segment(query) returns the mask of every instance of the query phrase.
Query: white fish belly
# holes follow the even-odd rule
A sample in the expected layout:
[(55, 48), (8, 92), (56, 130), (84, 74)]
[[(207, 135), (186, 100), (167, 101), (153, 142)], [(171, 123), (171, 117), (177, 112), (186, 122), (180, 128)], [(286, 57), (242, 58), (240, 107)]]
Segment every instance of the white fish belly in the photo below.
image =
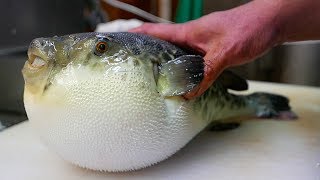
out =
[(164, 99), (154, 90), (155, 86), (153, 80), (146, 77), (141, 72), (95, 73), (85, 68), (70, 68), (60, 72), (47, 90), (42, 95), (34, 95), (25, 89), (25, 105), (29, 120), (47, 146), (58, 154), (64, 159), (79, 166), (95, 170), (118, 171), (124, 171), (138, 169), (152, 165), (165, 159), (180, 149), (205, 127), (206, 123), (195, 117), (191, 103), (186, 102), (180, 97), (168, 99)]

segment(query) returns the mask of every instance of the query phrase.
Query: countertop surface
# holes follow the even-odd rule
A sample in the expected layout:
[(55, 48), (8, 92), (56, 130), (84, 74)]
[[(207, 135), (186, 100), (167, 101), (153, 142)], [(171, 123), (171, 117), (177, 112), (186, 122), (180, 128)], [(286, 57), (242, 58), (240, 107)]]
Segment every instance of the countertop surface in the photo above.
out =
[(320, 179), (320, 88), (256, 82), (250, 82), (250, 91), (263, 91), (277, 93), (288, 96), (291, 101), (291, 106), (300, 118), (296, 120), (265, 120), (257, 119), (244, 122), (239, 128), (230, 131), (218, 132), (205, 131), (201, 133), (185, 147), (170, 158), (154, 166), (139, 171), (124, 173), (117, 173), (97, 172), (76, 167), (60, 159), (56, 154), (51, 152), (40, 142), (27, 121), (14, 126), (0, 133), (0, 180), (15, 179), (60, 179), (76, 180), (89, 179), (125, 179), (129, 178), (142, 179), (217, 179), (221, 180), (228, 179), (269, 179), (309, 180)]

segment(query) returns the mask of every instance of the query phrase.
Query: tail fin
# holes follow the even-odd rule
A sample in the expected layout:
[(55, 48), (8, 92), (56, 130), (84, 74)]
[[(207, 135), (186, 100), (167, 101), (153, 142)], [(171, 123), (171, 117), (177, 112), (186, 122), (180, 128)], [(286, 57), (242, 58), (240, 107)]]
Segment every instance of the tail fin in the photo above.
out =
[(269, 118), (288, 119), (293, 119), (297, 118), (296, 114), (295, 113), (291, 111), (291, 109), (289, 105), (289, 101), (286, 97), (274, 94), (264, 93), (258, 92), (260, 93), (254, 93), (250, 95), (247, 96), (247, 102), (249, 106), (255, 110), (255, 113), (257, 117), (262, 118)]

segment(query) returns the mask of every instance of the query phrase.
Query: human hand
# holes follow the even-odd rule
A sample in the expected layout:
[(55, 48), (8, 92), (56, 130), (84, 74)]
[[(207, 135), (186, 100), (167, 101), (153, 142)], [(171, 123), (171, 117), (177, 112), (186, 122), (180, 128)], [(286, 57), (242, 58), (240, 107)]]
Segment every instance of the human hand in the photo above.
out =
[(280, 42), (281, 38), (280, 33), (278, 30), (274, 11), (278, 11), (276, 4), (270, 3), (263, 1), (253, 1), (245, 5), (226, 11), (212, 13), (197, 20), (182, 24), (158, 24), (146, 23), (139, 27), (131, 30), (131, 32), (144, 33), (166, 40), (178, 45), (193, 49), (204, 55), (205, 65), (204, 78), (198, 87), (184, 96), (188, 99), (199, 96), (210, 87), (213, 82), (219, 75), (222, 71), (228, 67), (243, 64), (253, 60)]

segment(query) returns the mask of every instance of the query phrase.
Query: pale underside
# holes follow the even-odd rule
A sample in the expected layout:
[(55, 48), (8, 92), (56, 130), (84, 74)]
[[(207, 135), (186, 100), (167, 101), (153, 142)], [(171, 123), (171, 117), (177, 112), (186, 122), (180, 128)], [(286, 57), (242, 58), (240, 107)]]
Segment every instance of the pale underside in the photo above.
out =
[(26, 89), (24, 94), (26, 111), (31, 122), (51, 150), (58, 153), (62, 158), (80, 166), (95, 170), (118, 171), (123, 171), (143, 168), (161, 161), (172, 155), (187, 143), (209, 123), (204, 121), (194, 112), (193, 103), (185, 101), (182, 97), (162, 98), (156, 90), (154, 78), (147, 75), (152, 73), (132, 69), (128, 71), (121, 71), (121, 69), (110, 69), (109, 71), (95, 72), (84, 66), (79, 67), (70, 64), (56, 75), (50, 87), (42, 94), (35, 95)]

